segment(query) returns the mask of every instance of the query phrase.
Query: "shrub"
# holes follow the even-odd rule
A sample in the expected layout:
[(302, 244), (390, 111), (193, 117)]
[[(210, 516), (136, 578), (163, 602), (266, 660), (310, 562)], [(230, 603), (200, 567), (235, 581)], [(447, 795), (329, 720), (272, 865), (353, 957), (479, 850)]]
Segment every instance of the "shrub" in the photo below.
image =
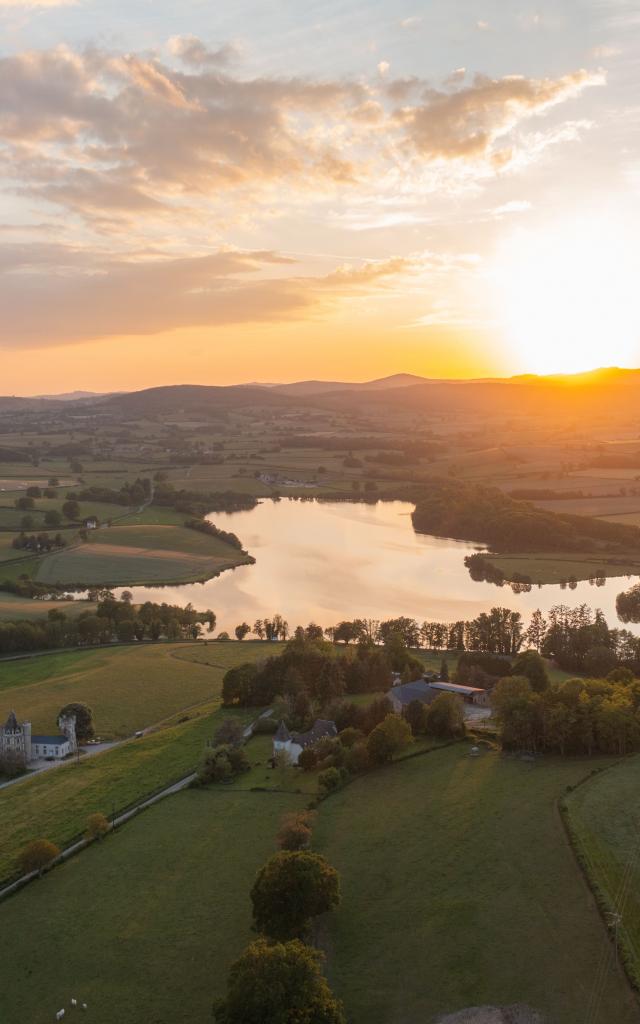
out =
[(366, 742), (362, 741), (355, 744), (348, 750), (346, 760), (346, 767), (351, 774), (363, 774), (370, 770), (371, 766), (371, 762)]
[(320, 790), (326, 795), (338, 789), (346, 779), (348, 773), (345, 768), (340, 769), (335, 767), (329, 767), (318, 776), (318, 785)]
[(352, 748), (354, 745), (363, 741), (365, 737), (362, 731), (354, 727), (347, 727), (340, 732), (338, 738), (343, 747)]
[(102, 813), (94, 813), (89, 816), (87, 820), (87, 828), (85, 833), (86, 839), (96, 839), (100, 840), (110, 831), (110, 824), (106, 816)]
[(312, 771), (317, 767), (318, 759), (317, 753), (313, 747), (307, 747), (302, 750), (298, 759), (298, 766), (305, 771)]
[(232, 779), (250, 768), (249, 761), (243, 748), (225, 746), (217, 747), (206, 752), (203, 761), (198, 770), (197, 780), (200, 785), (206, 785), (212, 783), (223, 783), (232, 781)]
[(286, 814), (283, 818), (277, 838), (277, 844), (283, 850), (296, 851), (309, 846), (312, 834), (311, 826), (314, 816), (310, 811)]
[(18, 865), (23, 874), (27, 874), (36, 871), (41, 875), (47, 866), (60, 855), (60, 849), (53, 843), (48, 840), (42, 839), (34, 840), (27, 844), (20, 853), (17, 860)]

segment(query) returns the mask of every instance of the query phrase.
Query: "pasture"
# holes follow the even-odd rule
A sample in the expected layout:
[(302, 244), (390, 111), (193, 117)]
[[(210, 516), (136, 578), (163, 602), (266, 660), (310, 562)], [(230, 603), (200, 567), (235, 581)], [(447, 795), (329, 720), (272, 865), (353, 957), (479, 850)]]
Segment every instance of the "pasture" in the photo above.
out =
[[(0, 880), (16, 874), (15, 859), (21, 848), (33, 838), (48, 838), (62, 847), (69, 844), (85, 828), (88, 815), (99, 811), (110, 816), (158, 789), (187, 775), (198, 766), (207, 740), (211, 739), (226, 717), (234, 713), (220, 710), (218, 700), (176, 717), (181, 721), (140, 738), (129, 740), (101, 754), (39, 773), (16, 784), (0, 790), (0, 815), (3, 825), (0, 835)], [(240, 720), (249, 721), (252, 715), (245, 712)]]
[(594, 887), (601, 893), (607, 910), (621, 915), (619, 934), (628, 969), (636, 984), (640, 986), (640, 855), (640, 756), (633, 756), (619, 763), (609, 770), (595, 776), (585, 784), (568, 795), (565, 801), (570, 825), (581, 857)]
[(611, 969), (604, 975), (599, 1017), (587, 1017), (602, 953), (608, 942), (599, 914), (577, 867), (554, 803), (568, 784), (574, 784), (592, 768), (592, 761), (545, 759), (534, 766), (486, 751), (476, 761), (468, 756), (468, 745), (456, 745), (382, 770), (357, 780), (321, 805), (313, 845), (341, 871), (343, 906), (323, 926), (321, 937), (329, 952), (329, 980), (348, 1008), (351, 1020), (377, 1024), (420, 1024), (468, 1006), (525, 1002), (542, 1011), (555, 1024), (611, 1024), (631, 1024), (638, 1021), (639, 1009), (621, 971)]
[[(608, 943), (598, 912), (577, 867), (554, 804), (560, 794), (589, 770), (588, 762), (548, 760), (534, 767), (487, 752), (472, 761), (463, 743), (394, 765), (358, 780), (319, 806), (313, 847), (328, 857), (341, 873), (343, 906), (318, 926), (314, 936), (328, 951), (328, 973), (335, 992), (344, 1000), (350, 1021), (372, 1024), (424, 1024), (449, 1011), (485, 1003), (530, 1002), (557, 1024), (634, 1024), (639, 1008), (621, 972), (612, 968), (604, 975), (599, 1015), (586, 1018), (601, 956)], [(281, 813), (305, 806), (308, 796), (291, 793), (241, 791), (234, 786), (184, 792), (163, 802), (0, 906), (0, 983), (9, 1015), (22, 1014), (35, 1024), (42, 1024), (73, 995), (88, 1003), (97, 1024), (117, 1019), (133, 1024), (187, 1024), (208, 1018), (213, 1000), (223, 995), (228, 967), (251, 938), (249, 892), (255, 873), (272, 851)], [(73, 929), (57, 927), (70, 906), (88, 909), (75, 915)], [(32, 916), (40, 921), (36, 931), (21, 927)]]
[(66, 585), (126, 585), (197, 581), (210, 578), (233, 566), (246, 563), (249, 559), (236, 549), (218, 538), (182, 526), (141, 524), (118, 526), (92, 531), (87, 542), (75, 547), (54, 552), (42, 560), (35, 575), (39, 582)]
[(556, 584), (573, 579), (578, 581), (605, 577), (640, 576), (640, 559), (635, 552), (626, 558), (622, 555), (598, 558), (589, 553), (574, 553), (542, 554), (529, 553), (501, 555), (491, 554), (489, 560), (493, 565), (502, 570), (506, 579), (513, 579), (515, 574), (528, 576), (533, 584)]
[(228, 668), (245, 661), (258, 660), (269, 646), (265, 643), (208, 643), (193, 644), (150, 644), (47, 654), (15, 661), (0, 662), (0, 718), (3, 722), (9, 710), (14, 707), (20, 719), (31, 721), (35, 732), (49, 732), (55, 728), (57, 713), (67, 702), (78, 701), (88, 704), (93, 710), (97, 734), (103, 739), (122, 738), (162, 721), (174, 714), (220, 697), (223, 677)]
[[(30, 1024), (46, 1024), (73, 995), (89, 1005), (88, 1019), (103, 1024), (116, 1020), (132, 1024), (190, 1024), (211, 1019), (211, 1003), (224, 994), (229, 966), (251, 939), (249, 891), (256, 873), (275, 848), (275, 836), (282, 813), (304, 806), (304, 798), (284, 794), (232, 793), (221, 787), (202, 791), (188, 791), (167, 799), (0, 907), (0, 987), (6, 1021), (28, 1020)], [(72, 927), (55, 927), (68, 916), (69, 907), (77, 908)], [(36, 929), (24, 928), (25, 918), (39, 921)]]

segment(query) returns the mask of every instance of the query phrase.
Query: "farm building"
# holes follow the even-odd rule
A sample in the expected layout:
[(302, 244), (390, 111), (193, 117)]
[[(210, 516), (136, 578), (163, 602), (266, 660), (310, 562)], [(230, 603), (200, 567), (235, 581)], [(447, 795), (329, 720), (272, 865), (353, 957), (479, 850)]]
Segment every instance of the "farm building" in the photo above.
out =
[(489, 707), (490, 701), (490, 695), (489, 691), (479, 688), (442, 681), (428, 681), (424, 678), (413, 682), (393, 686), (386, 695), (393, 706), (395, 712), (400, 713), (413, 701), (417, 700), (424, 704), (430, 704), (443, 692), (453, 693), (457, 697), (465, 704), (471, 704), (481, 707)]
[(290, 763), (296, 765), (302, 750), (313, 745), (325, 737), (334, 738), (338, 735), (335, 723), (327, 720), (317, 719), (311, 729), (304, 733), (290, 732), (285, 723), (281, 721), (273, 739), (273, 750), (274, 756), (282, 752), (286, 753)]

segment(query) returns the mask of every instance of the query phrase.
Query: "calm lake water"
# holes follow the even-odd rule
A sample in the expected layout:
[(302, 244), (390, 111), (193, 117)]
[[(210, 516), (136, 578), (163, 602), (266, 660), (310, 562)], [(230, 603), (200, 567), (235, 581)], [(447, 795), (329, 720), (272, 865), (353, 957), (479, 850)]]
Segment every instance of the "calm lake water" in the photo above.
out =
[(471, 618), (497, 604), (522, 612), (525, 617), (535, 608), (547, 609), (560, 602), (574, 606), (583, 602), (603, 610), (611, 626), (616, 625), (615, 596), (629, 585), (626, 578), (611, 579), (601, 588), (584, 581), (574, 591), (556, 586), (534, 587), (529, 594), (514, 594), (510, 588), (472, 581), (464, 564), (464, 556), (480, 546), (414, 533), (410, 514), (414, 506), (401, 502), (381, 502), (375, 505), (284, 500), (276, 503), (267, 500), (251, 511), (208, 516), (219, 527), (237, 534), (245, 547), (256, 559), (256, 564), (235, 569), (205, 583), (159, 588), (131, 588), (136, 602), (148, 599), (183, 605), (190, 601), (199, 611), (210, 608), (217, 614), (217, 629), (231, 632), (238, 623), (281, 613), (292, 627), (313, 621), (325, 627), (344, 619), (363, 618), (383, 619), (404, 615), (422, 620), (451, 621)]

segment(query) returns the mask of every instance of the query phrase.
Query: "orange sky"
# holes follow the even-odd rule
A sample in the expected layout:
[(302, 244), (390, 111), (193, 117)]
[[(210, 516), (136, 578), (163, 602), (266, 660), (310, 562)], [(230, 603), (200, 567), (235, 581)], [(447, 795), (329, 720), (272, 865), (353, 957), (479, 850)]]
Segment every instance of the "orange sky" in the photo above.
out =
[(266, 5), (258, 0), (240, 0), (211, 19), (197, 0), (174, 4), (116, 0), (106, 9), (94, 0), (75, 5), (56, 0), (0, 0), (2, 118), (0, 122), (0, 393), (24, 394), (137, 388), (178, 382), (225, 383), (313, 378), (363, 380), (403, 371), (435, 377), (467, 377), (581, 370), (600, 364), (640, 365), (640, 306), (636, 298), (636, 268), (640, 261), (640, 154), (632, 116), (638, 84), (640, 28), (622, 1), (579, 0), (559, 12), (556, 0), (540, 0), (534, 11), (489, 2), (481, 19), (472, 0), (436, 0), (418, 11), (409, 0), (311, 0), (304, 5)]

